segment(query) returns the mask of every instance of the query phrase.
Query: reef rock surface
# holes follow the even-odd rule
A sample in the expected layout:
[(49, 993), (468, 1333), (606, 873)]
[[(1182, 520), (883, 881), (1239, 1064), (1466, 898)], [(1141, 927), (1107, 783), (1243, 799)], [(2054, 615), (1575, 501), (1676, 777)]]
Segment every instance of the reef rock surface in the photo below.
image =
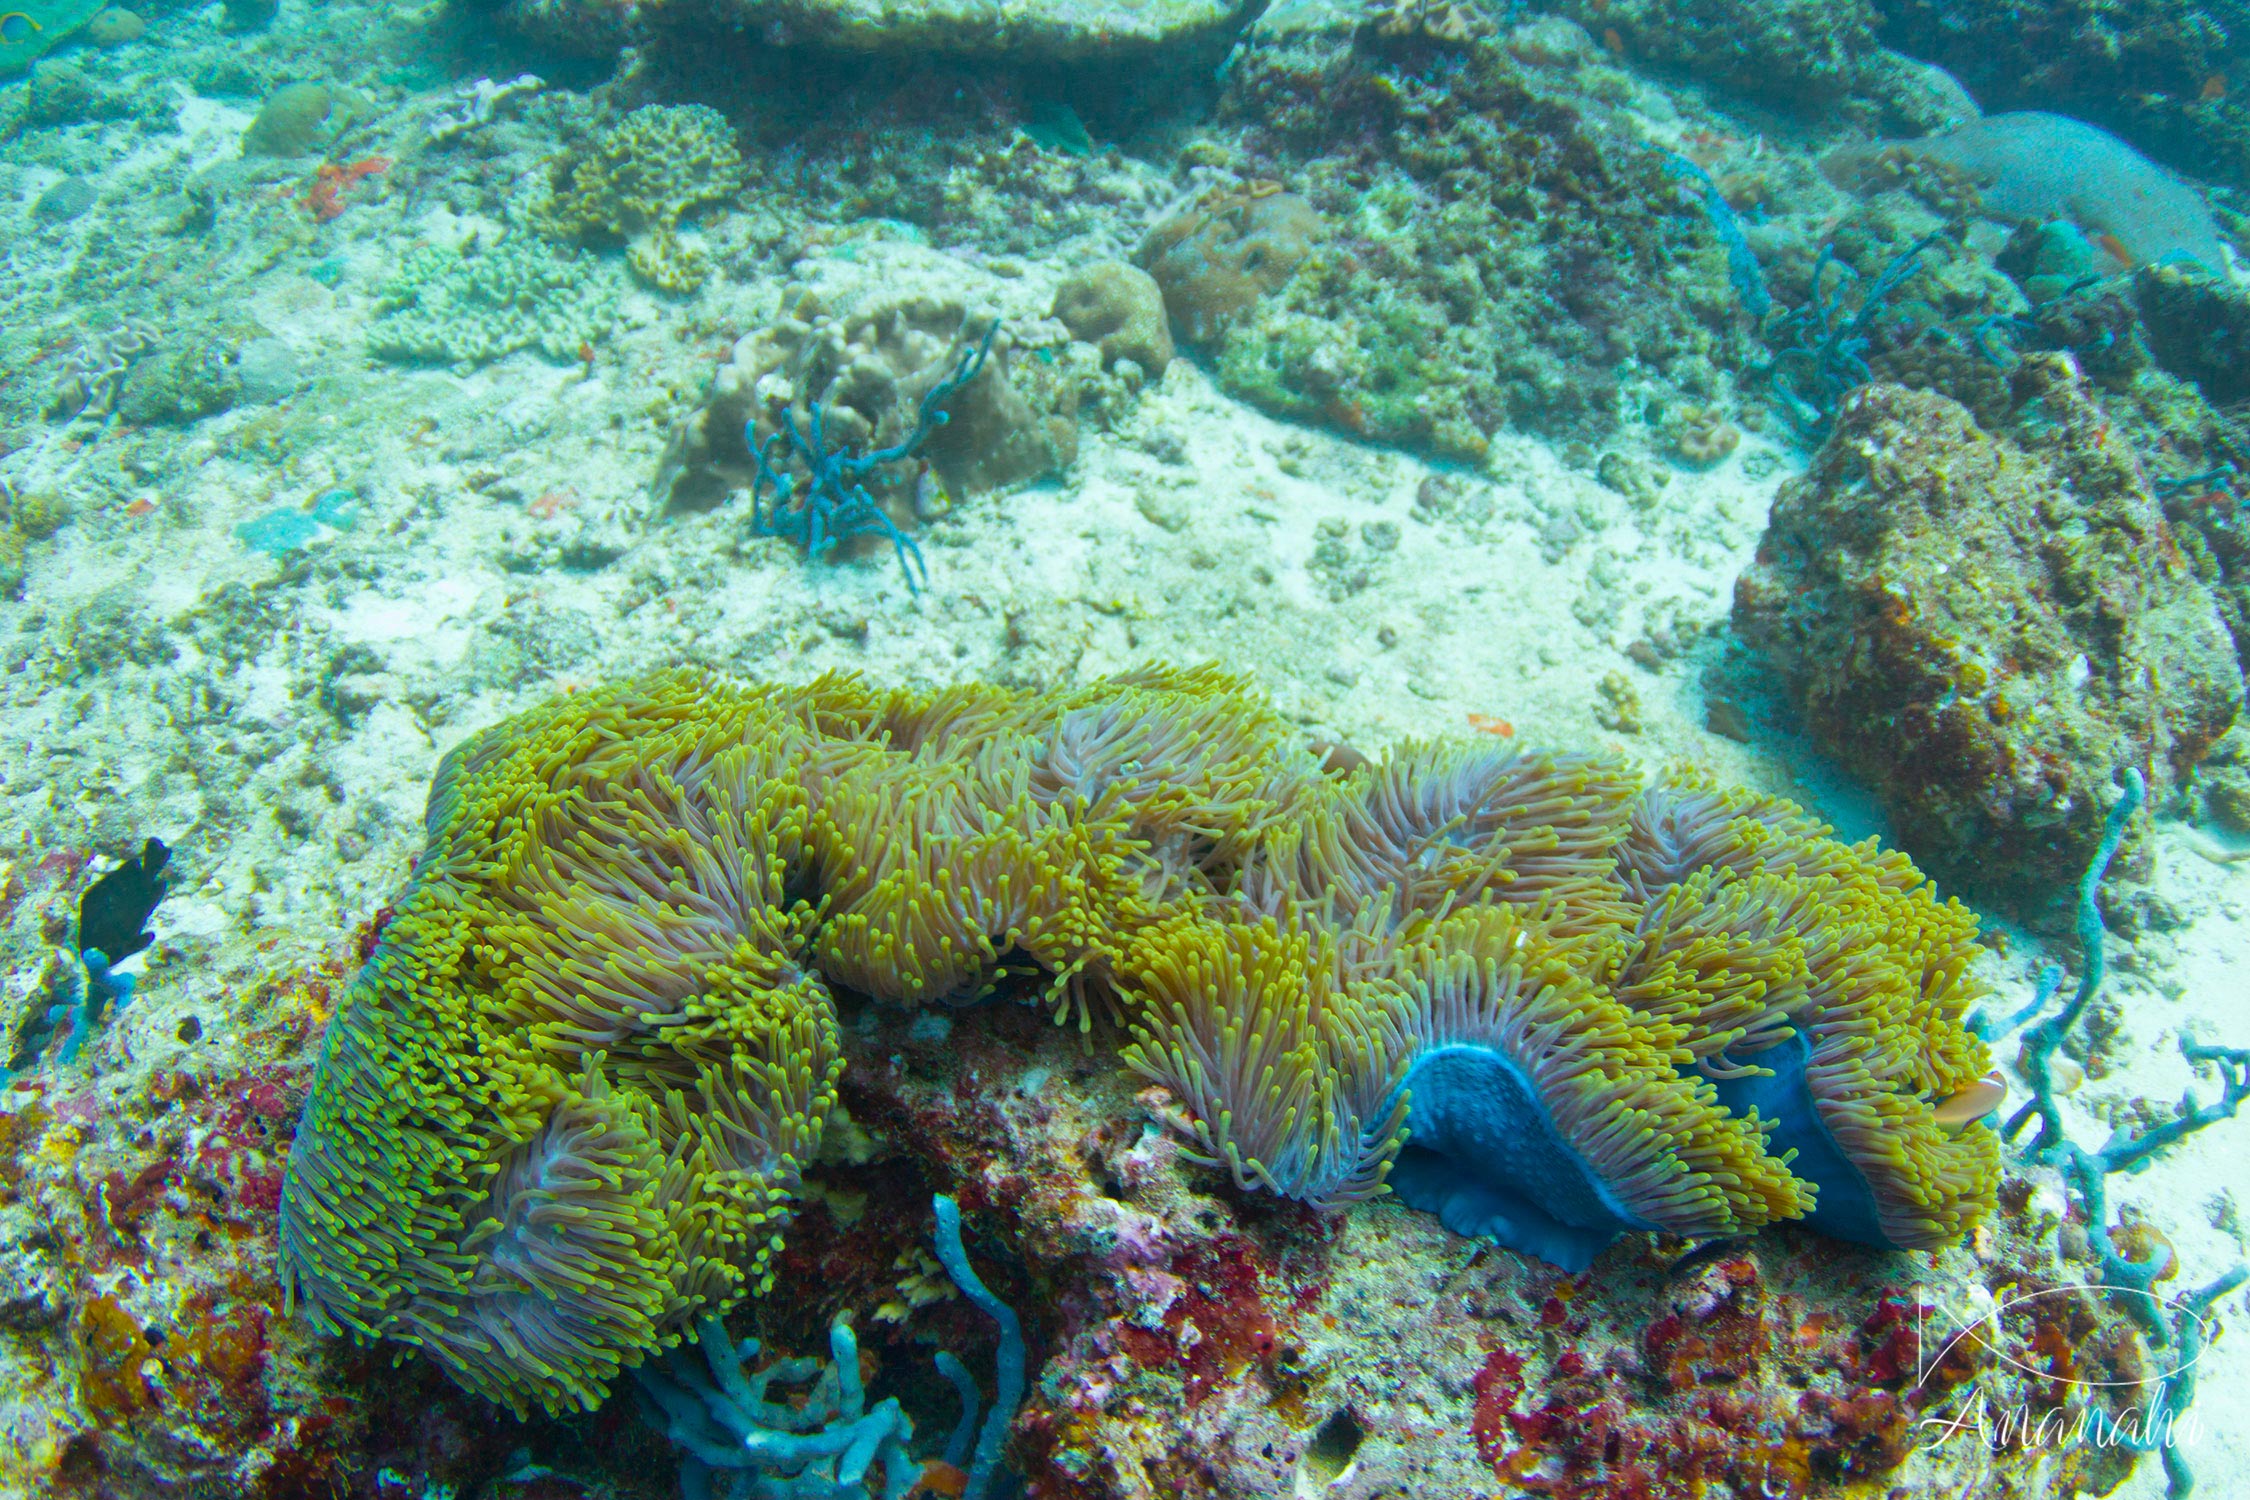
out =
[(1877, 383), (1853, 393), (1805, 475), (1782, 489), (1756, 562), (1737, 580), (1735, 628), (1775, 663), (1814, 741), (1875, 788), (1905, 848), (1944, 876), (2035, 911), (2062, 900), (2100, 836), (2106, 788), (2130, 766), (2162, 788), (2201, 759), (2243, 705), (2243, 679), (2213, 597), (2181, 558), (2149, 482), (2063, 356), (2027, 358), (2015, 380), (2018, 401), (2041, 404), (2046, 419), (2007, 439), (1982, 433), (1964, 407), (1940, 395)]

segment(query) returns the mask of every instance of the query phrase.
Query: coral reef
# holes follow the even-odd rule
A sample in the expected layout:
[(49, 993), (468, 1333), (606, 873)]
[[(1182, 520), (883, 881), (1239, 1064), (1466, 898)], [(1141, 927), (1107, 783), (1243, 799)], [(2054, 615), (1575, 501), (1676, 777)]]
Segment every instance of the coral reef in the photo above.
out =
[(1968, 121), (1942, 133), (1915, 140), (1843, 149), (1824, 160), (1824, 170), (1847, 182), (1865, 181), (1872, 174), (1898, 171), (1901, 160), (1931, 162), (1947, 170), (1987, 214), (2042, 223), (2063, 218), (2121, 248), (2129, 266), (2191, 259), (2213, 274), (2227, 275), (2232, 264), (2211, 210), (2198, 190), (2099, 128), (2053, 113), (2015, 112)]
[(1867, 0), (1836, 4), (1820, 0), (1689, 0), (1686, 4), (1638, 0), (1569, 0), (1559, 10), (1598, 34), (1609, 33), (1625, 57), (1697, 78), (1765, 102), (1802, 108), (1835, 104), (1858, 90), (1876, 47), (1874, 6)]
[(657, 287), (676, 294), (694, 290), (709, 274), (708, 258), (679, 240), (682, 218), (697, 206), (729, 198), (742, 184), (745, 169), (724, 115), (702, 105), (648, 106), (635, 110), (585, 148), (556, 159), (549, 194), (531, 216), (541, 233), (564, 241), (623, 241), (632, 270)]
[(2062, 357), (2035, 354), (2015, 367), (2011, 389), (2040, 419), (2003, 439), (1981, 431), (1962, 407), (1941, 396), (1874, 384), (1851, 393), (1807, 474), (1783, 488), (1755, 563), (1737, 582), (1735, 628), (1777, 668), (1813, 740), (1875, 789), (1904, 847), (1943, 876), (2034, 914), (2050, 912), (2101, 837), (2101, 789), (2133, 766), (2167, 789), (2228, 729), (2243, 701), (2243, 677), (2211, 594), (2179, 554), (2153, 491), (2085, 383)]
[[(1955, 1241), (1990, 1205), (1997, 1163), (1991, 1134), (1946, 1112), (1983, 1086), (1984, 1051), (1962, 1025), (1976, 922), (1893, 854), (1838, 844), (1793, 805), (1673, 779), (1648, 787), (1612, 761), (1475, 746), (1415, 746), (1337, 779), (1237, 682), (1213, 671), (1151, 671), (1042, 697), (977, 687), (885, 694), (833, 676), (803, 688), (755, 687), (683, 673), (567, 698), (479, 735), (448, 756), (431, 789), (428, 845), (376, 951), (338, 1013), (290, 1159), (279, 1232), (287, 1283), (319, 1326), (417, 1345), (464, 1386), (519, 1408), (593, 1406), (616, 1374), (771, 1280), (781, 1224), (836, 1094), (841, 1044), (834, 999), (965, 1005), (997, 990), (1078, 1018), (1123, 1017), (1125, 1063), (1151, 1081), (1189, 1157), (1225, 1167), (1237, 1183), (1332, 1207), (1377, 1196), (1397, 1159), (1401, 1197), (1465, 1232), (1580, 1266), (1624, 1229), (1730, 1235), (1794, 1217), (1879, 1246), (1934, 1247)], [(1494, 1152), (1496, 1138), (1537, 1138), (1536, 1150)]]
[[(809, 432), (816, 407), (831, 448), (862, 453), (900, 448), (918, 430), (927, 398), (994, 323), (994, 314), (953, 297), (872, 287), (835, 294), (801, 285), (785, 291), (775, 319), (735, 343), (702, 405), (676, 428), (654, 483), (656, 492), (671, 510), (708, 510), (756, 479), (755, 453), (772, 445), (789, 424)], [(1071, 364), (1052, 355), (1083, 355), (1088, 383), (1098, 372), (1099, 352), (1083, 343), (1021, 359), (1022, 325), (1010, 319), (969, 383), (943, 400), (947, 417), (920, 450), (935, 478), (955, 495), (981, 492), (1044, 476), (1070, 464), (1078, 449), (1074, 416), (1081, 389)], [(913, 472), (878, 477), (873, 496), (911, 514), (917, 509)]]
[[(1223, 387), (1269, 411), (1455, 460), (1480, 461), (1504, 424), (1574, 441), (1608, 438), (1627, 400), (1708, 402), (1721, 366), (1748, 364), (1750, 326), (1732, 293), (1730, 255), (1706, 216), (1685, 204), (1667, 157), (1590, 108), (1565, 71), (1519, 60), (1500, 38), (1473, 41), (1433, 67), (1429, 43), (1370, 41), (1306, 30), (1262, 36), (1228, 72), (1220, 113), (1243, 141), (1229, 164), (1253, 186), (1222, 191), (1160, 227), (1141, 257), (1165, 286), (1175, 323), (1190, 342), (1202, 342)], [(1262, 191), (1276, 222), (1270, 235), (1253, 235)], [(1165, 263), (1192, 248), (1199, 253), (1176, 271)], [(1632, 370), (1630, 396), (1620, 387), (1619, 368)], [(1303, 199), (1285, 218), (1271, 204)]]
[[(1862, 0), (1522, 6), (1490, 0), (1283, 0), (1178, 39), (1054, 56), (828, 47), (735, 0), (473, 0), (426, 7), (119, 0), (0, 88), (0, 1490), (51, 1500), (670, 1500), (682, 1491), (1086, 1500), (2060, 1496), (2162, 1488), (2154, 1452), (2043, 1441), (2196, 1405), (2204, 1492), (2249, 1468), (2243, 1290), (2192, 1302), (2241, 1257), (2240, 1102), (2224, 964), (2249, 945), (2250, 727), (2135, 816), (2110, 889), (2110, 974), (2044, 1065), (2077, 1161), (2001, 1141), (2038, 1062), (1958, 1011), (2017, 1014), (2047, 935), (1968, 921), (1904, 867), (1865, 787), (1791, 730), (1768, 668), (1726, 630), (1727, 591), (1802, 453), (1766, 364), (1816, 412), (1867, 386), (1935, 392), (2049, 490), (2047, 559), (2121, 539), (2183, 566), (2250, 646), (2250, 424), (2240, 288), (2107, 229), (2003, 214), (2004, 189), (1911, 144), (1977, 112), (1941, 74), (1869, 44)], [(694, 102), (739, 156), (723, 196), (608, 214), (696, 153), (611, 160), (618, 132)], [(2148, 478), (2129, 520), (2083, 533), (2054, 427), (2099, 425)], [(2209, 75), (2107, 109), (2230, 115), (2242, 0), (2179, 0), (2231, 34)], [(178, 845), (161, 907), (84, 921), (104, 874), (154, 830)], [(1106, 1), (985, 6), (989, 38), (1078, 25)], [(695, 1461), (635, 1404), (636, 1375), (672, 1378)], [(1874, 137), (1882, 162), (1848, 201), (1815, 154)], [(2152, 11), (2068, 0), (2089, 40)], [(0, 4), (5, 50), (58, 6)], [(759, 1470), (729, 1413), (785, 1441)], [(1739, 709), (1698, 690), (1702, 670), (1741, 673)], [(1977, 1442), (1983, 1409), (2042, 1438)], [(805, 1016), (802, 1077), (770, 1029)], [(1210, 658), (1243, 673), (1105, 673)], [(2226, 251), (2241, 196), (2207, 194)]]
[(2184, 6), (2169, 0), (2115, 0), (2098, 8), (2073, 0), (1872, 0), (1882, 38), (1892, 47), (1950, 70), (1991, 110), (2049, 109), (2106, 127), (2181, 171), (2250, 186), (2250, 117), (2223, 84), (2240, 62), (2245, 15), (2233, 0), (2210, 6)]
[(559, 362), (583, 360), (586, 348), (606, 335), (618, 296), (596, 265), (576, 251), (556, 251), (526, 236), (507, 236), (488, 246), (470, 245), (458, 253), (427, 245), (411, 251), (378, 293), (378, 316), (369, 324), (369, 350), (388, 359), (477, 365), (532, 346)]

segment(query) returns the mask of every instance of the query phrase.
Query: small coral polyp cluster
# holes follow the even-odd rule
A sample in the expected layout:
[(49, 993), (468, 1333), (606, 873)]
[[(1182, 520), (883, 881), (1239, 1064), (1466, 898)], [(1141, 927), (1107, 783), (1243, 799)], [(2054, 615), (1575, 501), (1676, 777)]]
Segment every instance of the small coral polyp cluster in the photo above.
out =
[(465, 1386), (519, 1409), (593, 1406), (616, 1374), (767, 1283), (788, 1200), (837, 1097), (840, 995), (915, 1006), (1016, 997), (1128, 1038), (1121, 1057), (1168, 1092), (1170, 1121), (1240, 1184), (1333, 1208), (1393, 1189), (1458, 1229), (1577, 1266), (1623, 1230), (1728, 1235), (1791, 1218), (1871, 1243), (1930, 1248), (1958, 1238), (1993, 1197), (1998, 1151), (1988, 1129), (1958, 1123), (1989, 1064), (1963, 1023), (1976, 921), (1894, 853), (1842, 844), (1793, 804), (1588, 756), (1437, 743), (1406, 745), (1380, 764), (1308, 746), (1242, 682), (1213, 670), (1149, 670), (1040, 696), (981, 686), (884, 692), (848, 676), (774, 688), (680, 672), (562, 699), (476, 736), (445, 759), (430, 795), (427, 852), (337, 1017), (289, 1164), (280, 1242), (292, 1291), (322, 1326), (420, 1346)]

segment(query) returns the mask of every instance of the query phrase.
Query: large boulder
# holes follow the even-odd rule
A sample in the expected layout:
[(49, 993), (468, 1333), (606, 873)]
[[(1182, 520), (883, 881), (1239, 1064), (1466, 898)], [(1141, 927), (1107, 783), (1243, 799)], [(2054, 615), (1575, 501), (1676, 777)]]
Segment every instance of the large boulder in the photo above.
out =
[(1877, 383), (1849, 395), (1807, 473), (1783, 488), (1755, 562), (1737, 582), (1735, 629), (1776, 668), (1808, 734), (1877, 793), (1903, 847), (1939, 875), (2036, 918), (2064, 906), (2099, 837), (2112, 786), (2129, 767), (2142, 771), (2158, 798), (2225, 733), (2243, 704), (2244, 680), (2211, 592), (2180, 554), (2146, 476), (2064, 356), (2027, 357), (2014, 379), (2018, 404), (2041, 415), (2006, 437), (1983, 432), (1963, 406), (1939, 394)]

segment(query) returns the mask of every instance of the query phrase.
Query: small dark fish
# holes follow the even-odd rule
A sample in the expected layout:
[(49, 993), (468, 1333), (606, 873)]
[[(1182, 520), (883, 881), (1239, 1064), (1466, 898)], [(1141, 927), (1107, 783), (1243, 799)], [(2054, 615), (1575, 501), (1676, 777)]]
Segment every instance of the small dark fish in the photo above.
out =
[(1753, 1242), (1751, 1236), (1733, 1236), (1705, 1241), (1679, 1257), (1664, 1271), (1667, 1279), (1677, 1279), (1703, 1266), (1745, 1249)]
[(1023, 132), (1041, 148), (1054, 153), (1073, 157), (1086, 155), (1094, 149), (1094, 142), (1076, 111), (1060, 100), (1034, 100), (1024, 110)]
[(79, 908), (79, 950), (97, 950), (113, 964), (153, 942), (153, 933), (145, 928), (148, 919), (167, 892), (166, 882), (159, 877), (172, 852), (161, 840), (149, 837), (138, 860), (130, 861), (96, 881), (82, 896)]

